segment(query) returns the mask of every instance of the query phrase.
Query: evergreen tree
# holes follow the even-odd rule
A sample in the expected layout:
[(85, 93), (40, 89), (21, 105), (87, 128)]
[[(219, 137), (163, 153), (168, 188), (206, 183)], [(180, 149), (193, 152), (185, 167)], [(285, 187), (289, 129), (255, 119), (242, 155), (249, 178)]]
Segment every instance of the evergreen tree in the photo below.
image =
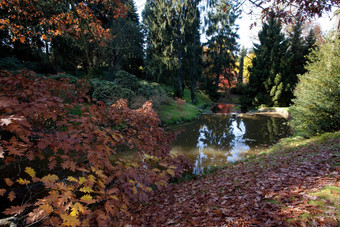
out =
[(302, 34), (302, 23), (298, 20), (293, 27), (292, 31), (289, 35), (289, 46), (287, 59), (289, 72), (286, 78), (287, 89), (284, 91), (283, 95), (285, 99), (281, 104), (288, 106), (291, 102), (294, 97), (293, 92), (298, 81), (298, 74), (303, 75), (306, 71), (305, 67), (306, 63), (306, 57), (315, 43), (315, 39), (313, 30), (310, 31), (306, 39), (303, 39)]
[(170, 85), (174, 83), (174, 76), (176, 72), (178, 61), (177, 59), (178, 55), (176, 51), (177, 35), (177, 31), (174, 18), (175, 13), (173, 3), (172, 1), (164, 0), (147, 0), (143, 14), (143, 21), (147, 38), (147, 52), (146, 65), (147, 77), (157, 82), (165, 83)]
[(297, 133), (297, 134), (308, 137), (320, 133), (340, 130), (340, 56), (340, 39), (332, 40), (329, 39), (317, 49), (312, 50), (308, 58), (309, 62), (306, 67), (307, 72), (299, 77), (300, 80), (296, 88), (294, 93), (296, 97), (294, 104), (291, 109), (293, 117), (291, 125)]
[(185, 33), (185, 43), (184, 50), (185, 48), (185, 53), (183, 61), (183, 71), (184, 79), (190, 84), (191, 98), (192, 103), (196, 104), (197, 100), (195, 91), (196, 85), (197, 80), (201, 77), (202, 69), (201, 67), (202, 63), (202, 49), (200, 41), (200, 14), (198, 8), (199, 0), (188, 1), (188, 7), (187, 18), (189, 19), (189, 23), (187, 25), (187, 30)]
[(219, 80), (221, 75), (225, 76), (229, 81), (232, 75), (231, 76), (232, 69), (236, 67), (235, 56), (235, 52), (238, 51), (238, 47), (236, 39), (238, 38), (237, 31), (238, 28), (235, 22), (240, 13), (235, 10), (235, 6), (228, 0), (220, 0), (217, 2), (215, 2), (215, 6), (212, 11), (208, 13), (208, 24), (207, 35), (209, 39), (207, 44), (208, 46), (207, 59), (211, 61), (208, 65), (211, 64), (211, 72), (215, 75), (212, 83), (208, 84), (209, 88), (209, 93), (211, 97), (216, 100), (218, 97), (217, 89), (218, 91)]
[(249, 83), (247, 86), (246, 93), (242, 103), (244, 109), (250, 106), (259, 106), (263, 104), (267, 106), (274, 106), (287, 105), (285, 94), (285, 92), (291, 89), (290, 86), (289, 81), (287, 81), (288, 67), (286, 60), (287, 56), (288, 42), (285, 38), (283, 33), (281, 33), (281, 27), (277, 20), (272, 17), (267, 22), (263, 24), (262, 29), (259, 33), (260, 44), (254, 44), (254, 51), (256, 56), (252, 61), (253, 66), (250, 70)]
[[(192, 96), (193, 102), (195, 102), (194, 87), (199, 74), (199, 55), (195, 54), (198, 50), (199, 42), (199, 35), (198, 31), (199, 25), (199, 14), (197, 8), (199, 1), (195, 0), (161, 0), (157, 1), (149, 0), (146, 4), (145, 10), (143, 14), (143, 20), (146, 28), (147, 42), (146, 63), (147, 77), (158, 82), (162, 82), (173, 85), (174, 91), (174, 96), (181, 98), (183, 96), (184, 82), (184, 69), (187, 72), (191, 71), (190, 75), (192, 83)], [(190, 64), (195, 68), (188, 70)]]
[(139, 22), (139, 18), (133, 0), (125, 0), (121, 2), (126, 6), (127, 12), (126, 17), (114, 19), (110, 21), (108, 26), (112, 27), (112, 34), (114, 38), (108, 46), (109, 58), (109, 66), (111, 67), (111, 71), (116, 72), (120, 70), (124, 70), (141, 78), (142, 74), (140, 68), (143, 64), (143, 59), (144, 55), (143, 48), (144, 38), (141, 27)]

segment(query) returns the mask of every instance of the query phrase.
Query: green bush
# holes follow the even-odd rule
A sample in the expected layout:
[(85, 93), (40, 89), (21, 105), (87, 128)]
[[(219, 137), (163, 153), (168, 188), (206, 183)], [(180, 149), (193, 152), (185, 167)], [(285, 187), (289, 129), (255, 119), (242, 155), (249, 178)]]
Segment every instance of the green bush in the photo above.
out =
[(67, 78), (69, 81), (69, 83), (76, 84), (78, 83), (76, 82), (80, 79), (79, 78), (69, 74), (64, 73), (61, 73), (59, 74), (47, 76), (52, 79), (59, 80), (59, 81), (63, 78)]
[(99, 101), (103, 101), (109, 104), (113, 104), (114, 103), (119, 99), (121, 98), (130, 100), (137, 95), (132, 90), (125, 88), (124, 88), (112, 82), (104, 81), (102, 81), (95, 79), (91, 81), (94, 91), (92, 97), (98, 100)]
[(295, 90), (295, 94), (296, 98), (291, 109), (293, 119), (290, 124), (297, 133), (299, 135), (307, 137), (321, 133), (326, 132), (336, 131), (340, 129), (340, 48), (340, 40), (328, 40), (323, 44), (321, 44), (318, 50), (313, 50), (309, 56), (309, 62), (306, 68), (309, 72), (299, 77), (300, 81)]
[(136, 76), (133, 75), (128, 73), (128, 72), (121, 70), (116, 73), (115, 78), (113, 82), (118, 85), (124, 88), (129, 89), (133, 91), (137, 91), (139, 87), (139, 81)]
[(139, 82), (139, 87), (137, 93), (138, 95), (143, 96), (149, 99), (150, 97), (154, 96), (167, 94), (167, 92), (157, 83), (153, 82), (151, 83), (144, 80), (140, 81)]
[(1, 58), (0, 61), (0, 69), (7, 70), (15, 70), (19, 69), (24, 68), (24, 67), (21, 62), (17, 59), (12, 57), (4, 57), (6, 58)]

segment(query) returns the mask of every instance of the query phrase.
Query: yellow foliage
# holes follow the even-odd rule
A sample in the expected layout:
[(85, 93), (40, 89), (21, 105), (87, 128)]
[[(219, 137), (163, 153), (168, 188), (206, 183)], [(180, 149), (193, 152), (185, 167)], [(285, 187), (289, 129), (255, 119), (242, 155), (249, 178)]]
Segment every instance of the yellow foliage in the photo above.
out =
[(36, 173), (34, 169), (30, 167), (26, 167), (25, 170), (25, 172), (31, 176), (33, 179), (36, 175)]
[(75, 178), (71, 176), (70, 175), (67, 179), (68, 181), (73, 182), (77, 182), (79, 181)]
[(165, 171), (173, 177), (175, 177), (175, 174), (174, 170), (170, 169), (168, 169)]
[(95, 191), (92, 190), (92, 188), (86, 186), (86, 187), (81, 188), (79, 191), (86, 193), (90, 193)]
[(96, 202), (95, 201), (91, 195), (87, 194), (83, 196), (79, 199), (82, 201), (89, 204)]
[(31, 182), (25, 179), (19, 178), (17, 181), (18, 183), (23, 185), (27, 185)]
[(119, 200), (117, 196), (112, 195), (108, 196), (112, 199), (117, 200)]
[(79, 177), (79, 184), (81, 185), (88, 180), (85, 179), (87, 178), (82, 177)]
[(243, 75), (243, 83), (248, 83), (249, 81), (249, 77), (250, 73), (248, 69), (248, 68), (252, 68), (252, 61), (255, 57), (256, 56), (255, 53), (250, 53), (244, 58)]
[(45, 213), (50, 214), (53, 212), (53, 209), (51, 205), (47, 204), (42, 204), (44, 205), (40, 205), (39, 208), (40, 209), (44, 211)]

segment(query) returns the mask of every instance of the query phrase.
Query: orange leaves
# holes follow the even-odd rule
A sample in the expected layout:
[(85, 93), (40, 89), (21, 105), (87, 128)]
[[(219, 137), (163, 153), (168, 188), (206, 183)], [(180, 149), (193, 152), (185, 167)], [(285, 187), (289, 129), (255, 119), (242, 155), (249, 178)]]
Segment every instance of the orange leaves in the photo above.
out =
[(49, 204), (43, 204), (41, 205), (37, 208), (43, 211), (43, 212), (47, 214), (51, 214), (53, 211), (53, 207)]
[(0, 189), (0, 196), (2, 196), (8, 191), (6, 189)]
[(12, 146), (8, 146), (7, 149), (9, 151), (8, 154), (13, 155), (19, 156), (23, 156), (24, 154), (25, 149), (13, 147)]
[(76, 169), (76, 163), (73, 161), (72, 161), (66, 160), (68, 161), (64, 161), (61, 165), (63, 169), (69, 169), (74, 172)]
[(11, 191), (8, 196), (8, 199), (12, 202), (16, 197), (16, 195), (14, 191)]
[(53, 187), (54, 183), (60, 178), (56, 175), (54, 174), (50, 175), (52, 174), (48, 174), (48, 175), (43, 177), (41, 180), (41, 182), (43, 182), (46, 186), (47, 187)]
[(6, 184), (10, 187), (15, 183), (11, 180), (12, 179), (6, 178), (4, 179), (4, 180)]

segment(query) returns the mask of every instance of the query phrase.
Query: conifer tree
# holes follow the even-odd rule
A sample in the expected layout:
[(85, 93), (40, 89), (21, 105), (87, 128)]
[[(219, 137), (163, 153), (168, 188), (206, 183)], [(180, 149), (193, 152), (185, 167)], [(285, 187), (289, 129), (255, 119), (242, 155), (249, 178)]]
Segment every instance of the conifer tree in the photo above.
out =
[[(195, 0), (187, 0), (183, 1), (177, 0), (163, 0), (155, 1), (151, 0), (147, 1), (143, 17), (147, 38), (146, 65), (147, 77), (158, 82), (166, 83), (173, 86), (174, 90), (174, 96), (180, 98), (183, 96), (184, 82), (184, 76), (185, 65), (193, 64), (195, 70), (190, 73), (191, 81), (193, 81), (192, 90), (194, 92), (195, 81), (197, 80), (199, 71), (197, 72), (199, 59), (195, 53), (199, 44), (199, 35), (198, 31), (199, 25), (199, 14), (197, 8), (199, 1)], [(193, 94), (193, 101), (196, 99)]]
[(283, 105), (288, 106), (291, 102), (294, 97), (293, 92), (298, 81), (298, 75), (303, 75), (306, 71), (305, 67), (306, 63), (306, 57), (315, 43), (315, 39), (313, 30), (310, 31), (308, 35), (305, 39), (302, 36), (302, 31), (303, 27), (301, 22), (298, 21), (294, 24), (292, 32), (289, 35), (289, 46), (287, 59), (289, 72), (287, 75), (286, 80), (287, 88), (284, 92), (283, 96), (284, 96), (280, 104)]
[(304, 74), (299, 76), (300, 80), (296, 88), (294, 93), (296, 97), (291, 109), (293, 118), (291, 125), (298, 134), (307, 137), (315, 135), (319, 133), (334, 131), (338, 131), (340, 128), (340, 66), (340, 39), (326, 39), (325, 43), (321, 44), (318, 49), (313, 49), (308, 58), (308, 62), (306, 68), (308, 71)]
[(250, 71), (249, 83), (247, 87), (246, 97), (244, 100), (243, 105), (252, 106), (258, 106), (262, 105), (271, 106), (279, 106), (285, 103), (284, 93), (291, 88), (287, 80), (288, 69), (286, 59), (287, 56), (288, 42), (281, 31), (281, 25), (272, 16), (267, 22), (263, 24), (262, 29), (259, 33), (259, 44), (254, 44), (254, 51), (256, 56), (252, 61), (253, 66)]
[(139, 22), (139, 18), (133, 0), (123, 0), (122, 3), (126, 6), (127, 13), (126, 17), (114, 19), (108, 22), (108, 26), (112, 28), (112, 34), (114, 38), (110, 43), (107, 50), (110, 53), (109, 58), (109, 64), (112, 71), (116, 72), (119, 70), (124, 70), (134, 75), (141, 77), (142, 73), (139, 68), (143, 65), (143, 59), (144, 55), (143, 48), (144, 38), (141, 27)]
[(224, 74), (227, 78), (231, 75), (227, 75), (231, 68), (235, 68), (235, 52), (237, 52), (239, 47), (238, 47), (236, 39), (238, 38), (237, 31), (238, 28), (235, 22), (240, 13), (241, 12), (236, 11), (235, 7), (231, 1), (227, 0), (220, 0), (217, 2), (215, 2), (215, 6), (212, 11), (208, 13), (208, 18), (209, 22), (207, 32), (208, 40), (208, 57), (207, 59), (211, 60), (210, 64), (212, 69), (211, 72), (216, 75), (210, 87), (209, 85), (209, 91), (211, 98), (215, 99), (219, 98), (217, 93), (219, 82), (220, 76)]

